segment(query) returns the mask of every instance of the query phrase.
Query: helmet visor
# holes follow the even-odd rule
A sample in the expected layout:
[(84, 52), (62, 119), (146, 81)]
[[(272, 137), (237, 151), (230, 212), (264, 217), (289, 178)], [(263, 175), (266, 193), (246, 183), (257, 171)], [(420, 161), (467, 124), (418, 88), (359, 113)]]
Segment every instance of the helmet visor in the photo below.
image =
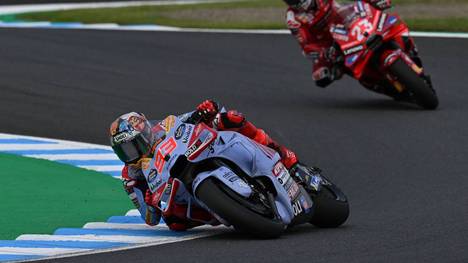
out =
[(308, 10), (311, 9), (315, 8), (315, 0), (286, 0), (286, 3), (290, 6), (296, 9)]
[(141, 133), (137, 135), (131, 140), (117, 145), (115, 145), (112, 147), (114, 151), (121, 161), (128, 163), (132, 163), (137, 161), (144, 155), (148, 154), (151, 149), (151, 144)]

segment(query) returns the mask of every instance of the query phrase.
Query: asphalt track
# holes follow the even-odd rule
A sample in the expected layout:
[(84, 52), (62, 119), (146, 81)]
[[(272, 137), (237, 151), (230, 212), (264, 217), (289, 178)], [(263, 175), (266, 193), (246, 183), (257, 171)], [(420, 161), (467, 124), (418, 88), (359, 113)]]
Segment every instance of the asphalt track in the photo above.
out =
[(312, 226), (296, 227), (277, 240), (254, 240), (232, 233), (197, 240), (126, 251), (54, 260), (50, 262), (342, 262), (468, 262), (468, 226), (468, 176), (468, 112), (466, 82), (467, 40), (417, 38), (426, 69), (431, 73), (441, 101), (438, 111), (423, 111), (366, 91), (350, 79), (345, 79), (322, 91), (311, 83), (309, 62), (303, 59), (294, 40), (287, 35), (250, 35), (234, 34), (127, 32), (1, 29), (0, 34), (0, 131), (106, 144), (108, 124), (119, 114), (132, 110), (144, 112), (150, 117), (161, 118), (167, 114), (189, 111), (204, 98), (214, 98), (228, 107), (238, 109), (257, 125), (266, 129), (281, 142), (296, 150), (303, 161), (320, 167), (344, 189), (351, 203), (351, 216), (344, 226), (336, 229), (319, 229)]

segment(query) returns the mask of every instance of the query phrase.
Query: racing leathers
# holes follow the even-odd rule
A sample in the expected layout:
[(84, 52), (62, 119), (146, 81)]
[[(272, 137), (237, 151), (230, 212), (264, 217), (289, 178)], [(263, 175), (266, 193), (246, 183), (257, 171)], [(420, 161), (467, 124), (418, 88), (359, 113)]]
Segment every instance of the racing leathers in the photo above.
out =
[[(123, 167), (122, 173), (123, 185), (125, 190), (145, 221), (149, 225), (157, 225), (162, 217), (170, 229), (179, 231), (184, 230), (204, 224), (219, 224), (219, 222), (203, 209), (195, 205), (188, 206), (187, 204), (177, 202), (176, 198), (181, 181), (169, 179), (171, 185), (170, 194), (163, 213), (158, 206), (155, 195), (148, 189), (148, 185), (141, 169), (142, 163), (148, 162), (152, 159), (147, 158), (143, 158), (135, 165), (130, 164)], [(250, 122), (240, 113), (234, 110), (224, 111), (219, 111), (216, 103), (210, 100), (207, 100), (200, 104), (194, 112), (181, 115), (179, 118), (184, 121), (193, 123), (195, 119), (199, 119), (195, 122), (203, 122), (209, 126), (218, 130), (223, 130), (236, 131), (261, 144), (269, 147), (275, 150), (280, 154), (283, 164), (288, 168), (292, 168), (298, 161), (295, 153), (274, 141), (265, 131), (256, 127)], [(153, 129), (155, 132), (163, 130), (171, 124), (174, 120), (174, 116), (170, 116), (160, 122), (154, 123)], [(187, 210), (190, 209), (190, 218), (187, 218)]]
[[(339, 14), (346, 6), (342, 6), (333, 0), (310, 0), (315, 2), (312, 9), (306, 10), (299, 8), (289, 7), (286, 14), (286, 22), (288, 27), (299, 43), (302, 49), (304, 56), (312, 60), (313, 65), (312, 70), (312, 77), (318, 87), (326, 87), (335, 80), (340, 79), (343, 74), (341, 66), (339, 64), (340, 57), (334, 45), (334, 41), (330, 31), (330, 26), (334, 24), (344, 24), (344, 18)], [(383, 10), (391, 7), (391, 0), (363, 0), (378, 9)]]

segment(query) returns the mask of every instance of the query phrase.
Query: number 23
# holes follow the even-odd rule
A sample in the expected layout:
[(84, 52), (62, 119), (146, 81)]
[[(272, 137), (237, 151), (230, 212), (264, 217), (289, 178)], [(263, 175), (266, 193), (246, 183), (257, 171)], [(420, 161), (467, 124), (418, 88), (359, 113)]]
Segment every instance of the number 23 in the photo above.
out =
[(359, 22), (358, 22), (356, 26), (352, 29), (351, 34), (354, 38), (355, 36), (358, 41), (362, 41), (362, 40), (364, 37), (364, 33), (367, 32), (372, 31), (373, 29), (373, 25), (367, 20), (363, 20)]

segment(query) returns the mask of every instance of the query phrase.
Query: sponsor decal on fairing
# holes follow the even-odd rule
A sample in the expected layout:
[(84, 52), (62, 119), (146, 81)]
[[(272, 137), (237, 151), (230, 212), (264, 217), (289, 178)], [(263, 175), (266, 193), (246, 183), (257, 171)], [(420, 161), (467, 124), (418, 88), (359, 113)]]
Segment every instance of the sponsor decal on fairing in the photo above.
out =
[(303, 212), (303, 209), (299, 200), (296, 200), (292, 205), (294, 216), (296, 216)]
[(189, 125), (182, 139), (183, 144), (184, 143), (187, 143), (189, 140), (190, 135), (192, 132), (193, 126)]
[(388, 24), (392, 25), (396, 23), (397, 22), (397, 18), (394, 16), (390, 16), (389, 21), (388, 19)]
[[(288, 195), (291, 199), (295, 199), (299, 193), (300, 189), (297, 183), (293, 182), (287, 191)], [(292, 178), (291, 179), (292, 181)]]
[(175, 139), (178, 140), (181, 138), (185, 131), (186, 127), (186, 125), (185, 124), (181, 124), (176, 130), (174, 134)]
[(385, 23), (387, 18), (387, 14), (386, 13), (382, 13), (382, 14), (379, 21), (377, 29), (378, 32), (382, 32), (384, 28)]
[(361, 51), (365, 48), (364, 47), (363, 45), (359, 45), (352, 47), (346, 50), (343, 51), (344, 55), (347, 55)]
[(356, 54), (351, 56), (350, 56), (346, 58), (346, 65), (348, 66), (352, 66), (357, 60), (359, 56), (360, 55)]

